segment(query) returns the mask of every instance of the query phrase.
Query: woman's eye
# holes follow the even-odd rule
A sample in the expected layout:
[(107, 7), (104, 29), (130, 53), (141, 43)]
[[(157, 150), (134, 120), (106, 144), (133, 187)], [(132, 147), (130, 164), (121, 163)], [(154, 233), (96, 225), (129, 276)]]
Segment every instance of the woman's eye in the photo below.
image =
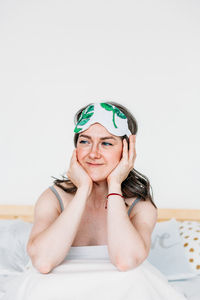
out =
[(107, 142), (103, 142), (103, 144), (106, 144), (112, 146), (112, 144)]
[[(103, 144), (107, 146), (107, 145), (112, 146), (114, 146), (112, 144), (107, 142), (103, 142)], [(84, 144), (88, 142), (89, 141), (84, 140), (80, 140), (82, 141), (78, 142)]]

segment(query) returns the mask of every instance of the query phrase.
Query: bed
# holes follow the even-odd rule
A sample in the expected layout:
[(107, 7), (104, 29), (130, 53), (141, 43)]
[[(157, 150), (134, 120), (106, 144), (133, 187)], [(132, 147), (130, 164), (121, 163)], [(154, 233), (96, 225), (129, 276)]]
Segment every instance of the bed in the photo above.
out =
[[(148, 258), (149, 262), (161, 271), (167, 278), (170, 284), (176, 289), (184, 294), (187, 300), (200, 300), (200, 210), (186, 209), (158, 209), (158, 221), (152, 236), (152, 247)], [(7, 300), (6, 296), (6, 292), (9, 288), (10, 281), (18, 283), (16, 279), (26, 268), (30, 260), (26, 252), (26, 245), (32, 225), (34, 213), (34, 206), (28, 205), (0, 205), (0, 233), (1, 237), (0, 242), (0, 300)]]

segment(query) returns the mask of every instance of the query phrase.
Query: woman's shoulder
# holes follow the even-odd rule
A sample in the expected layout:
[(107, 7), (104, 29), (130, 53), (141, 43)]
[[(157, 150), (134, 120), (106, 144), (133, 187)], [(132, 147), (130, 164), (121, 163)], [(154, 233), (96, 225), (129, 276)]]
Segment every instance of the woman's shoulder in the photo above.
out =
[(135, 203), (135, 200), (138, 198), (139, 198), (139, 202), (138, 200), (136, 204), (135, 204), (131, 210), (130, 214), (130, 218), (134, 217), (137, 214), (141, 211), (144, 210), (157, 210), (154, 206), (149, 198), (145, 199), (141, 197), (133, 197), (131, 198), (126, 199), (126, 203), (128, 204), (128, 209), (130, 208), (133, 203)]
[(138, 198), (136, 197), (133, 197), (129, 198), (125, 198), (125, 200), (126, 204), (130, 207), (133, 202)]
[[(58, 194), (63, 204), (64, 208), (66, 207), (73, 198), (75, 193), (71, 193), (66, 191), (64, 188), (68, 188), (67, 184), (63, 182), (64, 183), (59, 184), (59, 186), (55, 184), (52, 184), (49, 188), (49, 189), (54, 196), (55, 200), (57, 204), (57, 209), (58, 207), (59, 212), (61, 212), (60, 204), (58, 199)], [(52, 191), (50, 187), (52, 187), (52, 189), (57, 191), (57, 195)]]

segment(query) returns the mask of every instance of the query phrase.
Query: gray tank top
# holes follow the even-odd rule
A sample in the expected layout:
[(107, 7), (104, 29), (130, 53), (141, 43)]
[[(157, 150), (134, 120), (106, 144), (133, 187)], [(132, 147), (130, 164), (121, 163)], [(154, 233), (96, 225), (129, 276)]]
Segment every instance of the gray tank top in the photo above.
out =
[[(61, 213), (64, 209), (64, 206), (61, 198), (59, 194), (55, 188), (53, 187), (55, 186), (51, 186), (49, 187), (56, 196), (59, 201), (61, 209)], [(129, 208), (128, 212), (128, 216), (129, 216), (132, 209), (137, 203), (141, 198), (139, 197), (135, 199)]]

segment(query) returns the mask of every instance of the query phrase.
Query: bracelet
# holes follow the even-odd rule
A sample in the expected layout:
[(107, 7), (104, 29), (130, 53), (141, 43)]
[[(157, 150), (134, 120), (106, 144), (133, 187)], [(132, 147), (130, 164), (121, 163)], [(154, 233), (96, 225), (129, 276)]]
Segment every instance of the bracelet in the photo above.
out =
[(106, 198), (107, 198), (105, 208), (106, 210), (107, 208), (108, 197), (111, 195), (116, 195), (120, 196), (125, 199), (126, 198), (121, 195), (122, 194), (115, 193), (111, 193), (107, 195)]

